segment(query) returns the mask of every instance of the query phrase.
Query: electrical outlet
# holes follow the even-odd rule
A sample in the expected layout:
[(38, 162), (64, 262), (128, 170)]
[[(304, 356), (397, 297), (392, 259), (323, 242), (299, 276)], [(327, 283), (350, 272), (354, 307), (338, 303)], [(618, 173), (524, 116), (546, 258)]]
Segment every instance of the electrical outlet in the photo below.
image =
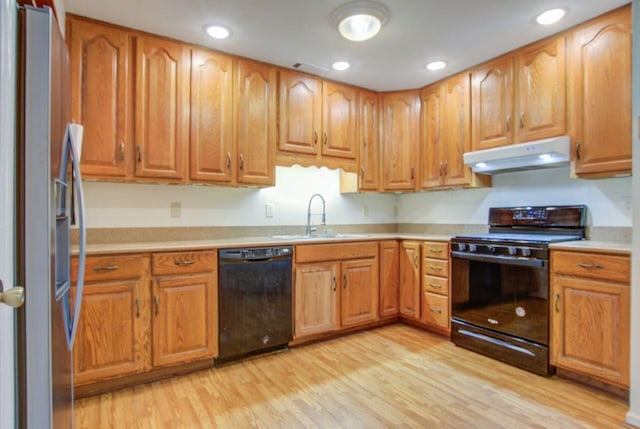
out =
[(274, 216), (275, 204), (273, 203), (266, 203), (265, 208), (265, 216), (268, 218), (273, 218)]
[(369, 210), (368, 205), (363, 205), (362, 208), (362, 213), (363, 217), (369, 217)]
[(173, 218), (180, 218), (181, 216), (181, 203), (179, 202), (171, 202), (170, 205), (170, 217)]

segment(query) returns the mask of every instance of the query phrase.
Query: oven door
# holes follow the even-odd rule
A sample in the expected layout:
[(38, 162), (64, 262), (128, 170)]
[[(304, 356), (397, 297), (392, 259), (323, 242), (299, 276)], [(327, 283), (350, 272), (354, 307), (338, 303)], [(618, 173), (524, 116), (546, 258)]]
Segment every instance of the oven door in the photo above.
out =
[(452, 251), (452, 319), (460, 321), (524, 339), (543, 345), (548, 345), (548, 304), (549, 284), (548, 261), (544, 260), (474, 254)]

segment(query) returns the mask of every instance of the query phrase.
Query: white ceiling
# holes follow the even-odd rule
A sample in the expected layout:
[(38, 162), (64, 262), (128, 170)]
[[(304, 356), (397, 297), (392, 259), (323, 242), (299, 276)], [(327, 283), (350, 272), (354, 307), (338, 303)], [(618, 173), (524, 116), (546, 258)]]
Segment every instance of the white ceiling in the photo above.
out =
[[(528, 43), (560, 31), (629, 2), (629, 0), (379, 0), (390, 9), (390, 20), (375, 38), (364, 42), (351, 42), (342, 38), (329, 22), (331, 12), (347, 0), (65, 0), (65, 6), (69, 12), (166, 36), (290, 68), (298, 62), (306, 65), (300, 69), (332, 79), (380, 91), (418, 88)], [(548, 27), (539, 26), (534, 19), (541, 11), (560, 6), (568, 10), (567, 16), (558, 24)], [(202, 27), (211, 23), (220, 23), (232, 28), (232, 37), (218, 42), (205, 35)], [(435, 72), (426, 71), (425, 65), (434, 60), (445, 60), (448, 65), (446, 69)], [(352, 65), (351, 69), (341, 72), (330, 70), (330, 65), (337, 60), (348, 60)]]

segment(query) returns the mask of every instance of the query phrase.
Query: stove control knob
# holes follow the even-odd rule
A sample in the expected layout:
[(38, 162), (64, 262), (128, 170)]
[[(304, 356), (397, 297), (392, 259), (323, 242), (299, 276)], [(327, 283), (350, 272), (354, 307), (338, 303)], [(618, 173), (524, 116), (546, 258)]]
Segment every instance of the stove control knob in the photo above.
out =
[(487, 245), (487, 249), (490, 254), (494, 254), (496, 251), (496, 250), (495, 246), (493, 246), (489, 245), (488, 247)]
[(512, 246), (510, 246), (507, 248), (509, 256), (515, 256), (517, 253), (517, 248)]
[(469, 252), (476, 252), (477, 250), (477, 245), (475, 244), (469, 244)]
[(531, 255), (531, 249), (527, 248), (521, 248), (521, 252), (522, 256), (526, 257), (530, 257)]
[(466, 244), (462, 243), (458, 243), (458, 250), (463, 252), (464, 251), (466, 250)]

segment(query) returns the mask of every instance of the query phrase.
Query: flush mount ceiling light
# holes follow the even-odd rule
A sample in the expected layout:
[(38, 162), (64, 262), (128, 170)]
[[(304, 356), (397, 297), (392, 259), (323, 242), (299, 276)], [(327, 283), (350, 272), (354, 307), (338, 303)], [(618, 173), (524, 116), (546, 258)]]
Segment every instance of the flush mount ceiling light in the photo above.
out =
[(431, 71), (435, 71), (443, 69), (446, 67), (446, 63), (443, 61), (435, 61), (428, 64), (427, 64), (426, 68)]
[(386, 6), (377, 2), (366, 0), (361, 1), (354, 1), (346, 3), (334, 10), (330, 17), (331, 24), (337, 28), (341, 35), (347, 39), (353, 41), (365, 41), (375, 36), (389, 19), (389, 12)]
[(217, 39), (227, 39), (230, 35), (230, 31), (227, 27), (217, 24), (205, 26), (205, 32), (211, 37)]
[(350, 68), (350, 63), (346, 61), (337, 61), (332, 64), (332, 68), (335, 70), (340, 71), (348, 70), (346, 69)]
[(539, 15), (536, 19), (537, 22), (542, 25), (550, 25), (555, 23), (560, 20), (564, 16), (566, 12), (564, 9), (556, 8), (557, 9), (552, 9), (544, 12)]

